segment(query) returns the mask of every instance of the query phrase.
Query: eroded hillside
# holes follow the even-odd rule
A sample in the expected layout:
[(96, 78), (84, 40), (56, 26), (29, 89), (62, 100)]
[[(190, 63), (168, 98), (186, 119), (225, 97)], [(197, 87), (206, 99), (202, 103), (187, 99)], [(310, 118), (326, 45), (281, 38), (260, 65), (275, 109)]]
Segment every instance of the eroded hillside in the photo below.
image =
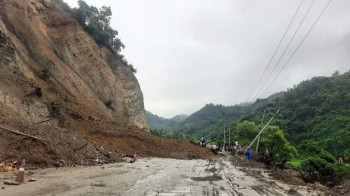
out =
[[(144, 111), (143, 97), (139, 84), (130, 67), (108, 49), (97, 44), (93, 38), (81, 27), (77, 21), (58, 4), (51, 0), (0, 0), (0, 125), (0, 161), (6, 161), (17, 160), (26, 157), (29, 163), (45, 166), (54, 165), (88, 164), (99, 160), (105, 162), (116, 160), (114, 153), (137, 153), (147, 155), (158, 155), (161, 151), (157, 152), (150, 150), (145, 153), (150, 142), (157, 142), (159, 138), (154, 138), (149, 133)], [(39, 140), (12, 133), (5, 129), (14, 130), (43, 139)], [(152, 144), (153, 148), (164, 144)], [(103, 150), (101, 146), (109, 151)]]
[[(83, 30), (76, 20), (66, 13), (56, 4), (48, 0), (31, 0), (27, 1), (17, 0), (1, 0), (1, 7), (1, 56), (1, 100), (18, 112), (29, 121), (33, 123), (43, 120), (50, 116), (48, 104), (57, 101), (77, 105), (104, 115), (109, 118), (135, 125), (140, 128), (147, 128), (143, 103), (142, 93), (137, 80), (131, 70), (111, 52), (107, 49), (96, 44), (92, 37)], [(34, 90), (40, 88), (43, 96), (36, 98), (32, 97), (27, 99), (37, 102), (34, 106), (23, 101), (23, 97), (27, 97)]]

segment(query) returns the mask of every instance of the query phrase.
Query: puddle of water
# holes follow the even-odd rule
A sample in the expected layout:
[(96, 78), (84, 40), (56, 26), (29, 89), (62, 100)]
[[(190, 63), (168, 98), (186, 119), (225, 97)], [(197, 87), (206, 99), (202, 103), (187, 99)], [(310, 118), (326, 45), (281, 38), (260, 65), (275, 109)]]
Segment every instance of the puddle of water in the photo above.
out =
[(205, 169), (205, 171), (209, 171), (213, 173), (217, 172), (219, 170), (217, 168), (213, 167), (209, 169)]
[(219, 181), (224, 179), (220, 176), (214, 175), (210, 175), (212, 176), (198, 177), (191, 177), (192, 180), (197, 181), (211, 181), (209, 182), (215, 181)]

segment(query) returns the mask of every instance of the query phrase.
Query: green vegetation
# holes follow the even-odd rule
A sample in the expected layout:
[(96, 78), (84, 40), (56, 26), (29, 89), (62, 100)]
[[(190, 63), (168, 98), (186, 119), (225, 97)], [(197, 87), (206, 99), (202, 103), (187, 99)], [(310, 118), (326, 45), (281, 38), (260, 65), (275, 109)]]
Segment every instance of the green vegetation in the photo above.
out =
[(276, 162), (280, 162), (282, 166), (289, 160), (293, 159), (296, 156), (297, 152), (296, 148), (292, 145), (291, 145), (287, 139), (285, 139), (283, 131), (277, 126), (269, 126), (265, 132), (263, 133), (260, 142), (261, 146), (260, 144), (261, 149), (269, 149), (269, 150), (274, 156)]
[(118, 35), (118, 31), (114, 29), (110, 26), (110, 22), (112, 14), (111, 8), (104, 6), (99, 9), (93, 6), (89, 6), (84, 0), (78, 0), (78, 8), (74, 8), (72, 11), (73, 15), (77, 20), (84, 28), (87, 31), (93, 36), (97, 43), (105, 46), (110, 49), (116, 53), (119, 53), (124, 46), (120, 39), (116, 37)]
[(45, 81), (49, 81), (52, 76), (52, 73), (50, 68), (49, 67), (45, 67), (45, 68), (41, 70), (42, 76)]
[(350, 78), (350, 71), (341, 75), (336, 74), (331, 77), (316, 77), (311, 80), (303, 82), (297, 86), (289, 90), (281, 96), (271, 101), (265, 100), (259, 100), (256, 102), (265, 102), (265, 106), (257, 109), (255, 113), (249, 114), (244, 118), (256, 121), (258, 121), (262, 115), (264, 110), (271, 112), (277, 110), (278, 106), (282, 110), (274, 123), (284, 130), (287, 138), (294, 144), (298, 145), (306, 141), (314, 142), (318, 146), (336, 157), (344, 156), (345, 160), (349, 161), (350, 137)]
[[(217, 141), (222, 141), (223, 137), (223, 130), (226, 129), (226, 134), (230, 128), (232, 137), (237, 137), (239, 131), (236, 126), (240, 123), (247, 120), (260, 125), (264, 110), (266, 113), (265, 122), (280, 108), (280, 112), (276, 117), (271, 124), (279, 127), (282, 129), (286, 139), (296, 146), (301, 145), (304, 141), (313, 143), (336, 158), (342, 156), (346, 162), (350, 160), (350, 71), (343, 74), (335, 74), (330, 77), (316, 77), (310, 80), (305, 81), (287, 91), (273, 95), (266, 99), (260, 99), (250, 105), (242, 106), (236, 105), (227, 107), (220, 105), (208, 104), (200, 110), (191, 115), (181, 122), (176, 125), (173, 130), (185, 133), (185, 135), (192, 135), (196, 137), (203, 135), (208, 138)], [(300, 154), (304, 154), (304, 150), (301, 150)]]
[(112, 15), (112, 11), (110, 7), (103, 6), (99, 9), (93, 6), (89, 6), (84, 0), (78, 0), (78, 8), (70, 8), (68, 4), (67, 4), (62, 0), (54, 0), (59, 4), (78, 21), (81, 26), (93, 37), (97, 44), (102, 45), (106, 47), (111, 51), (121, 60), (128, 66), (133, 73), (136, 73), (137, 71), (132, 64), (128, 63), (124, 56), (120, 54), (121, 50), (125, 48), (124, 44), (121, 41), (117, 36), (118, 35), (118, 31), (114, 29), (110, 26), (110, 23)]
[(259, 131), (259, 127), (253, 122), (247, 121), (242, 121), (244, 122), (240, 123), (236, 126), (237, 134), (238, 137), (234, 138), (234, 140), (239, 140), (241, 144), (242, 145), (246, 145), (248, 144), (255, 138)]
[(150, 129), (151, 134), (154, 135), (161, 137), (176, 139), (181, 140), (185, 140), (196, 141), (196, 139), (192, 137), (188, 138), (182, 133), (178, 132), (180, 133), (169, 133), (166, 131), (162, 129)]
[(214, 141), (218, 143), (222, 143), (223, 139), (224, 127), (228, 133), (229, 128), (233, 137), (237, 134), (237, 130), (234, 129), (242, 119), (239, 119), (243, 116), (247, 108), (239, 106), (232, 106), (226, 107), (222, 105), (207, 104), (203, 108), (189, 116), (184, 120), (176, 124), (177, 125), (173, 128), (177, 133), (177, 131), (182, 132), (187, 136), (193, 136), (198, 138), (203, 136)]
[(150, 129), (151, 134), (154, 135), (161, 137), (168, 137), (168, 133), (162, 129), (156, 130), (158, 129)]
[[(205, 136), (207, 140), (211, 140), (220, 145), (223, 141), (224, 129), (227, 137), (229, 129), (231, 134), (231, 142), (238, 140), (242, 145), (246, 145), (251, 141), (253, 136), (260, 127), (261, 122), (264, 112), (266, 112), (265, 123), (280, 108), (280, 112), (272, 122), (270, 127), (262, 134), (260, 151), (267, 147), (276, 153), (275, 157), (281, 161), (290, 160), (287, 164), (300, 168), (309, 173), (317, 180), (334, 178), (339, 179), (349, 178), (349, 165), (336, 163), (337, 158), (342, 157), (346, 163), (350, 162), (350, 71), (343, 74), (337, 72), (330, 77), (315, 77), (310, 80), (304, 81), (285, 92), (281, 92), (273, 95), (265, 99), (258, 99), (255, 103), (240, 105), (228, 106), (209, 104), (191, 115), (184, 120), (172, 126), (171, 129), (175, 133), (179, 132), (184, 134), (186, 138)], [(281, 149), (284, 152), (277, 152)], [(299, 154), (295, 154), (297, 149)]]
[(184, 115), (179, 115), (175, 116), (172, 118), (168, 119), (160, 117), (157, 115), (150, 113), (152, 112), (146, 111), (146, 116), (150, 129), (155, 130), (166, 130), (167, 133), (172, 133), (173, 129), (176, 125), (178, 123), (184, 120), (188, 116)]
[(302, 160), (296, 158), (294, 159), (293, 159), (287, 162), (287, 165), (289, 165), (295, 168), (300, 169), (301, 169), (301, 164)]
[(334, 163), (330, 163), (325, 160), (321, 158), (315, 157), (311, 157), (313, 158), (307, 158), (306, 160), (302, 161), (300, 166), (302, 170), (306, 171), (311, 177), (312, 181), (316, 180), (319, 181), (328, 181), (339, 182), (345, 179), (350, 179), (350, 167), (348, 164)]
[(319, 158), (324, 160), (329, 163), (335, 163), (336, 161), (336, 159), (328, 152), (323, 149), (319, 146), (318, 146), (316, 142), (308, 140), (306, 140), (302, 142), (302, 143), (299, 147), (299, 152), (305, 157)]

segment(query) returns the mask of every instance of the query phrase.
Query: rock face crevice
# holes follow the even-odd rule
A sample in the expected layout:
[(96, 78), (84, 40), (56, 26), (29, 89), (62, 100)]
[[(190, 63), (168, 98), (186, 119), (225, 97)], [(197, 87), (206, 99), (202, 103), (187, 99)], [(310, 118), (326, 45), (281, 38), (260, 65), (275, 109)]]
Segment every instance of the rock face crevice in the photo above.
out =
[[(104, 47), (97, 45), (93, 38), (67, 13), (55, 2), (48, 0), (0, 0), (0, 93), (0, 101), (8, 106), (29, 122), (44, 120), (51, 116), (45, 106), (52, 102), (58, 101), (75, 105), (89, 112), (93, 111), (95, 115), (101, 115), (120, 124), (130, 124), (145, 130), (149, 130), (146, 122), (142, 91), (138, 82), (129, 66), (119, 59), (110, 51)], [(28, 106), (28, 99), (26, 95), (37, 88), (42, 88), (43, 96), (33, 98), (34, 107)], [(35, 114), (40, 114), (34, 119)]]

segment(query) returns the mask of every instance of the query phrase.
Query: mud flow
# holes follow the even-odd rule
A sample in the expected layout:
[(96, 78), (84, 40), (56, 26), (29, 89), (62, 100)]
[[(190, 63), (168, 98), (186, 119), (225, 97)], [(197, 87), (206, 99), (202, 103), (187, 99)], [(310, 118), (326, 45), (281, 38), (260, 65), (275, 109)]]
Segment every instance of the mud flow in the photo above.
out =
[(37, 182), (29, 182), (20, 186), (8, 186), (4, 189), (0, 190), (0, 195), (8, 196), (17, 195), (27, 195), (31, 196), (44, 195), (119, 195), (131, 196), (146, 195), (153, 196), (157, 195), (172, 196), (219, 196), (231, 195), (235, 196), (274, 195), (323, 195), (315, 190), (311, 190), (305, 186), (300, 186), (290, 185), (276, 181), (263, 174), (267, 171), (263, 169), (257, 169), (253, 172), (248, 173), (241, 170), (243, 168), (234, 166), (227, 158), (222, 158), (210, 160), (184, 160), (153, 158), (143, 158), (132, 164), (128, 163), (121, 163), (89, 167), (50, 169), (34, 170), (31, 176), (36, 178)]

